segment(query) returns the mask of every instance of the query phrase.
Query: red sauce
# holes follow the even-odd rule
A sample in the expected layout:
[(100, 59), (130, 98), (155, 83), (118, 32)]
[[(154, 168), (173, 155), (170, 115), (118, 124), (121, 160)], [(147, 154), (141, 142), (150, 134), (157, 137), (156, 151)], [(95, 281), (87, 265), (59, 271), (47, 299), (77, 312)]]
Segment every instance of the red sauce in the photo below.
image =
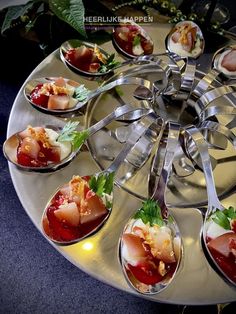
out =
[[(229, 256), (230, 257), (227, 257), (221, 254), (215, 250), (209, 247), (209, 249), (213, 258), (222, 270), (232, 281), (236, 283), (236, 268), (235, 257), (231, 252)], [(210, 239), (208, 238), (206, 239), (207, 243), (208, 243)]]
[(157, 269), (158, 265), (160, 261), (156, 260), (155, 263), (156, 267), (150, 266), (151, 267), (141, 265), (133, 266), (130, 264), (127, 265), (129, 269), (133, 276), (141, 282), (148, 285), (153, 285), (167, 279), (172, 277), (176, 269), (177, 265), (177, 263), (167, 264), (165, 262), (165, 266), (167, 270), (167, 272), (164, 277), (160, 275)]
[(30, 100), (36, 105), (46, 108), (48, 107), (48, 103), (49, 95), (46, 95), (41, 93), (41, 89), (43, 85), (44, 84), (38, 84), (32, 91), (30, 95)]
[(71, 241), (82, 238), (88, 234), (92, 231), (98, 226), (99, 226), (108, 214), (108, 210), (104, 215), (87, 223), (79, 224), (79, 226), (74, 226), (70, 225), (67, 221), (61, 221), (56, 217), (54, 213), (64, 201), (66, 199), (60, 191), (55, 195), (49, 207), (47, 208), (46, 215), (43, 220), (43, 227), (46, 234), (51, 238), (57, 241)]
[[(117, 27), (114, 33), (114, 37), (116, 41), (116, 42), (120, 47), (122, 49), (127, 53), (135, 56), (134, 52), (133, 54), (134, 41), (137, 36), (140, 38), (140, 44), (144, 52), (142, 53), (145, 55), (152, 54), (153, 50), (153, 45), (152, 41), (148, 38), (146, 38), (142, 35), (141, 34), (138, 26), (132, 25), (124, 25), (126, 26)], [(123, 30), (128, 28), (130, 32), (127, 32), (123, 33)], [(119, 34), (123, 34), (120, 37)]]
[(17, 163), (24, 166), (33, 167), (44, 167), (51, 163), (58, 163), (60, 160), (60, 151), (58, 147), (44, 147), (44, 146), (41, 141), (37, 141), (40, 146), (40, 150), (38, 155), (37, 158), (33, 158), (26, 154), (21, 151), (21, 145), (22, 141), (21, 140), (17, 149)]
[(172, 277), (175, 271), (177, 266), (177, 262), (169, 263), (163, 263), (165, 264), (165, 268), (166, 274), (163, 276), (159, 273), (158, 268), (161, 261), (152, 255), (150, 246), (145, 242), (142, 243), (142, 244), (147, 254), (147, 256), (135, 266), (132, 265), (128, 263), (127, 266), (126, 266), (133, 276), (141, 282), (148, 285), (153, 285), (157, 283)]

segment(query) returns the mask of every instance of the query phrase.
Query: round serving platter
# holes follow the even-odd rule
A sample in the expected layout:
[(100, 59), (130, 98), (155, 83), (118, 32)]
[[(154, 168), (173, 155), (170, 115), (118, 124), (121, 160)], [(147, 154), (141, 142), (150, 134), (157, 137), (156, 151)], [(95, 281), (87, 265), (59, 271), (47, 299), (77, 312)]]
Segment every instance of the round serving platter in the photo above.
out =
[[(171, 211), (180, 227), (184, 244), (184, 256), (179, 270), (174, 280), (165, 290), (158, 294), (149, 296), (139, 295), (128, 286), (122, 272), (118, 257), (118, 244), (121, 233), (128, 219), (141, 203), (141, 199), (147, 195), (146, 187), (148, 162), (134, 177), (123, 182), (125, 189), (116, 187), (114, 193), (114, 206), (110, 217), (106, 224), (94, 235), (76, 244), (64, 246), (51, 245), (56, 249), (66, 258), (79, 268), (97, 279), (124, 291), (155, 301), (166, 302), (176, 304), (209, 304), (229, 302), (235, 301), (235, 290), (224, 282), (211, 268), (204, 256), (200, 241), (200, 233), (202, 222), (202, 215), (197, 206), (203, 206), (206, 202), (205, 182), (201, 170), (196, 171), (192, 176), (180, 177), (172, 175), (167, 196), (168, 203), (172, 206)], [(68, 181), (75, 174), (83, 175), (95, 173), (99, 169), (98, 164), (102, 169), (107, 166), (120, 147), (112, 136), (109, 128), (98, 133), (88, 141), (91, 152), (83, 151), (69, 166), (53, 174), (38, 174), (21, 172), (9, 164), (12, 179), (19, 198), (25, 210), (32, 221), (41, 233), (40, 225), (42, 213), (49, 198), (59, 186)], [(10, 116), (8, 128), (8, 137), (28, 125), (62, 124), (66, 123), (63, 119), (43, 114), (31, 107), (24, 98), (23, 92), (24, 84), (16, 97)], [(235, 188), (235, 161), (233, 148), (229, 146), (227, 150), (214, 152), (216, 160), (221, 160), (214, 171), (217, 189), (222, 196), (224, 205), (236, 205), (236, 195), (230, 192)], [(44, 60), (31, 74), (27, 80), (38, 77), (55, 76), (61, 76), (73, 79), (83, 84), (90, 89), (95, 89), (99, 84), (103, 83), (103, 79), (93, 80), (79, 76), (67, 69), (61, 61), (59, 51), (57, 50)], [(115, 97), (112, 92), (98, 97), (89, 108), (85, 120), (83, 115), (75, 118), (81, 122), (81, 126), (89, 125), (92, 121), (96, 121), (108, 113), (109, 104), (114, 106), (123, 101), (129, 101), (131, 91), (122, 86), (119, 90), (119, 97)], [(160, 36), (152, 36), (157, 33), (154, 25), (148, 29), (153, 39), (156, 49), (155, 53), (164, 52), (164, 38), (169, 30), (169, 26), (156, 25), (158, 32), (161, 28)], [(115, 75), (127, 75), (134, 70), (126, 68), (118, 71)], [(102, 46), (105, 50), (113, 52), (112, 43), (107, 43)], [(135, 191), (140, 198), (135, 197), (126, 191)], [(232, 104), (232, 99), (224, 97), (224, 102)], [(118, 181), (122, 179), (122, 173), (128, 169), (125, 164)], [(132, 104), (139, 104), (132, 96)], [(114, 76), (106, 79), (114, 80)], [(224, 177), (221, 176), (224, 168)], [(199, 71), (199, 76), (203, 75)]]

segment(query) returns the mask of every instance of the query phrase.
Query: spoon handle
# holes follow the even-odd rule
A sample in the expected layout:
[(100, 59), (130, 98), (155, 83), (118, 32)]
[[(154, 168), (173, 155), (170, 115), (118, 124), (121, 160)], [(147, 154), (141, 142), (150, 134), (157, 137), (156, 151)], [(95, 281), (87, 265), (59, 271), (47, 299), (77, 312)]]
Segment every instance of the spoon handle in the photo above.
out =
[(146, 124), (147, 125), (140, 124), (142, 123), (137, 123), (135, 128), (132, 132), (128, 138), (121, 151), (117, 156), (110, 166), (107, 168), (106, 172), (114, 172), (118, 169), (125, 159), (128, 154), (132, 148), (136, 143), (139, 139), (153, 123), (153, 119), (149, 119)]
[(214, 210), (214, 208), (219, 208), (221, 210), (222, 206), (218, 198), (217, 192), (216, 191), (214, 179), (210, 157), (208, 151), (208, 147), (206, 142), (203, 136), (200, 131), (199, 131), (193, 126), (189, 126), (191, 127), (186, 128), (186, 132), (191, 138), (195, 143), (198, 149), (201, 159), (206, 182), (207, 193), (208, 199), (208, 210)]
[[(157, 200), (161, 208), (163, 217), (166, 218), (168, 217), (168, 210), (165, 201), (165, 191), (166, 187), (172, 167), (172, 165), (176, 151), (177, 151), (178, 142), (180, 129), (180, 125), (176, 123), (172, 122), (169, 122), (167, 126), (168, 130), (169, 128), (167, 140), (163, 142), (165, 153), (163, 164), (160, 175), (160, 177), (157, 184), (156, 184), (154, 192), (152, 196), (153, 199)], [(154, 157), (154, 162), (155, 164), (155, 159), (159, 157), (160, 149), (163, 149), (159, 146)]]
[(188, 58), (187, 61), (184, 73), (183, 74), (181, 81), (180, 91), (181, 91), (188, 94), (192, 89), (195, 77), (196, 67), (196, 62), (194, 59), (190, 58)]
[(200, 80), (191, 93), (189, 100), (195, 101), (205, 93), (211, 85), (213, 81), (217, 78), (220, 73), (219, 71), (213, 68)]
[(227, 95), (236, 91), (236, 84), (231, 84), (233, 85), (224, 85), (213, 89), (205, 93), (198, 99), (196, 103), (194, 103), (194, 106), (198, 115), (200, 115), (202, 111), (206, 109), (206, 108), (210, 103), (223, 96)]
[[(125, 114), (132, 112), (135, 113), (136, 111), (140, 118), (152, 112), (153, 111), (152, 109), (142, 108), (136, 108), (136, 109), (130, 105), (127, 104), (120, 107), (116, 108), (113, 112), (109, 114), (104, 118), (92, 126), (87, 129), (87, 132), (88, 130), (90, 136), (94, 134), (107, 125), (114, 120), (115, 120), (124, 115)], [(136, 114), (135, 118), (137, 119), (138, 117)]]
[(106, 84), (95, 90), (90, 92), (86, 100), (82, 102), (78, 102), (76, 105), (76, 109), (80, 109), (85, 105), (92, 99), (95, 97), (99, 96), (99, 95), (112, 89), (118, 86), (123, 85), (129, 85), (131, 84), (136, 85), (140, 85), (145, 87), (151, 91), (150, 89), (152, 84), (151, 83), (149, 80), (146, 80), (142, 78), (134, 77), (122, 77), (110, 83)]

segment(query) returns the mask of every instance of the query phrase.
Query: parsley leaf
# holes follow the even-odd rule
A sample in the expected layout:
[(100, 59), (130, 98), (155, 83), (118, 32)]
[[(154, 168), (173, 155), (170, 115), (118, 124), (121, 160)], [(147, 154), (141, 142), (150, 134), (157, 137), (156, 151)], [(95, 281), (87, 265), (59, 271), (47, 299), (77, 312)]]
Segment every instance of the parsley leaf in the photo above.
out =
[(92, 190), (99, 196), (103, 196), (104, 193), (109, 194), (111, 194), (113, 190), (113, 186), (114, 178), (115, 173), (113, 172), (111, 173), (101, 173), (97, 176), (92, 176), (89, 181), (89, 185)]
[(112, 54), (107, 58), (106, 63), (100, 66), (99, 71), (100, 73), (104, 73), (110, 70), (119, 65), (120, 65), (120, 62), (115, 60), (114, 57), (115, 59), (115, 55), (114, 53)]
[(86, 88), (85, 89), (84, 85), (79, 85), (81, 86), (76, 87), (74, 92), (73, 97), (79, 100), (79, 101), (83, 101), (86, 100), (90, 91)]
[(219, 209), (216, 210), (211, 216), (212, 219), (215, 223), (219, 225), (223, 228), (227, 230), (231, 230), (231, 226), (230, 222), (232, 219), (236, 219), (236, 210), (234, 207), (230, 206), (229, 208), (226, 208), (222, 211)]
[(77, 125), (78, 127), (79, 122), (73, 122), (69, 121), (63, 128), (60, 134), (57, 139), (57, 141), (62, 142), (71, 142), (72, 148), (74, 150), (76, 150), (80, 148), (88, 138), (89, 136), (89, 132), (86, 130), (80, 131), (76, 131)]
[(133, 44), (132, 42), (133, 47), (140, 45), (141, 41), (141, 37), (137, 35), (136, 35), (133, 40)]
[(227, 217), (222, 211), (218, 210), (219, 211), (216, 211), (212, 217), (212, 220), (216, 223), (222, 227), (227, 230), (228, 230), (232, 229), (230, 227), (230, 223)]
[(231, 206), (229, 208), (224, 210), (223, 213), (225, 213), (226, 216), (231, 219), (236, 219), (236, 208), (235, 208)]
[(159, 226), (163, 226), (165, 225), (165, 221), (163, 220), (160, 207), (156, 201), (151, 199), (149, 199), (145, 201), (142, 206), (139, 210), (135, 215), (134, 218), (136, 219), (140, 218), (143, 222), (145, 224), (149, 223), (151, 227), (152, 226), (155, 224)]

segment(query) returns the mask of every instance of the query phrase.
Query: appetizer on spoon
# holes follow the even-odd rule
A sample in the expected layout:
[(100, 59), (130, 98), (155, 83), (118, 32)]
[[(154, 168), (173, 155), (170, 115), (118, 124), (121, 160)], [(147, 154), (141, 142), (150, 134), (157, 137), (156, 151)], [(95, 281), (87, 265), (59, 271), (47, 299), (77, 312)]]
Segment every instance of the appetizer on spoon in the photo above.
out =
[[(52, 115), (65, 117), (82, 114), (80, 110), (92, 99), (118, 86), (125, 85), (136, 85), (141, 86), (150, 93), (152, 93), (152, 86), (151, 82), (142, 78), (134, 77), (121, 77), (121, 78), (104, 85), (92, 91), (86, 89), (82, 84), (77, 87), (71, 86), (71, 84), (77, 85), (73, 81), (61, 78), (46, 78), (34, 79), (27, 82), (24, 91), (25, 96), (27, 100), (33, 107), (41, 112)], [(57, 86), (63, 83), (66, 86)]]
[(111, 212), (113, 200), (113, 183), (115, 172), (121, 165), (129, 152), (133, 146), (146, 130), (146, 127), (138, 123), (136, 128), (131, 134), (124, 145), (121, 151), (109, 167), (109, 168), (101, 172), (92, 175), (80, 177), (81, 176), (74, 176), (71, 181), (59, 188), (47, 204), (42, 217), (42, 227), (45, 234), (49, 239), (58, 244), (72, 244), (77, 242), (92, 234), (102, 226), (108, 218)]
[(102, 48), (95, 44), (82, 41), (76, 39), (72, 39), (65, 42), (61, 45), (60, 50), (60, 55), (63, 62), (68, 67), (73, 71), (78, 74), (93, 76), (99, 76), (107, 74), (115, 67), (121, 63), (115, 60), (115, 54), (110, 55)]
[(208, 205), (202, 229), (201, 238), (202, 236), (202, 244), (205, 255), (210, 264), (213, 268), (226, 282), (231, 284), (236, 288), (236, 209), (233, 207), (225, 208), (220, 202), (216, 192), (213, 174), (207, 145), (202, 135), (195, 127), (192, 126), (185, 130), (187, 133), (197, 145), (202, 161), (206, 184), (208, 199)]
[(50, 77), (46, 78), (40, 78), (31, 80), (27, 82), (24, 89), (24, 93), (26, 98), (32, 105), (38, 109), (40, 109), (40, 107), (45, 108), (49, 111), (57, 110), (61, 110), (61, 111), (73, 108), (75, 107), (78, 101), (84, 101), (88, 97), (89, 90), (82, 85), (72, 80), (66, 78), (60, 77)]
[[(131, 217), (125, 227), (120, 240), (120, 260), (125, 277), (130, 286), (140, 293), (147, 294), (153, 294), (158, 293), (168, 286), (174, 277), (180, 264), (182, 253), (182, 242), (178, 226), (167, 208), (165, 201), (165, 191), (172, 165), (176, 149), (178, 144), (179, 131), (179, 127), (169, 122), (169, 131), (164, 162), (159, 181), (155, 186), (153, 196), (143, 203), (141, 208)], [(154, 159), (158, 158), (158, 150)]]
[(125, 114), (128, 114), (129, 121), (136, 120), (152, 112), (152, 110), (144, 108), (136, 109), (128, 105), (124, 105), (124, 106), (116, 108), (113, 112), (98, 122), (94, 125), (83, 131), (76, 131), (78, 124), (77, 122), (70, 122), (66, 124), (62, 130), (58, 127), (33, 127), (29, 126), (24, 130), (13, 135), (6, 140), (3, 146), (3, 150), (5, 157), (19, 169), (24, 171), (46, 173), (58, 170), (66, 166), (76, 157), (85, 141), (91, 136), (114, 120), (120, 118), (125, 118)]
[(170, 32), (167, 36), (166, 41), (166, 47), (169, 52), (174, 53), (178, 55), (183, 58), (187, 58), (187, 63), (185, 68), (185, 72), (183, 74), (181, 82), (180, 91), (187, 92), (187, 93), (191, 91), (194, 81), (196, 69), (196, 59), (203, 53), (205, 44), (204, 38), (201, 30), (198, 25), (191, 21), (184, 21), (176, 24), (174, 28)]
[(120, 24), (114, 28), (112, 39), (113, 44), (117, 51), (127, 58), (134, 58), (143, 55), (148, 55), (153, 53), (153, 42), (151, 38), (143, 28), (137, 24), (131, 21), (123, 20)]

